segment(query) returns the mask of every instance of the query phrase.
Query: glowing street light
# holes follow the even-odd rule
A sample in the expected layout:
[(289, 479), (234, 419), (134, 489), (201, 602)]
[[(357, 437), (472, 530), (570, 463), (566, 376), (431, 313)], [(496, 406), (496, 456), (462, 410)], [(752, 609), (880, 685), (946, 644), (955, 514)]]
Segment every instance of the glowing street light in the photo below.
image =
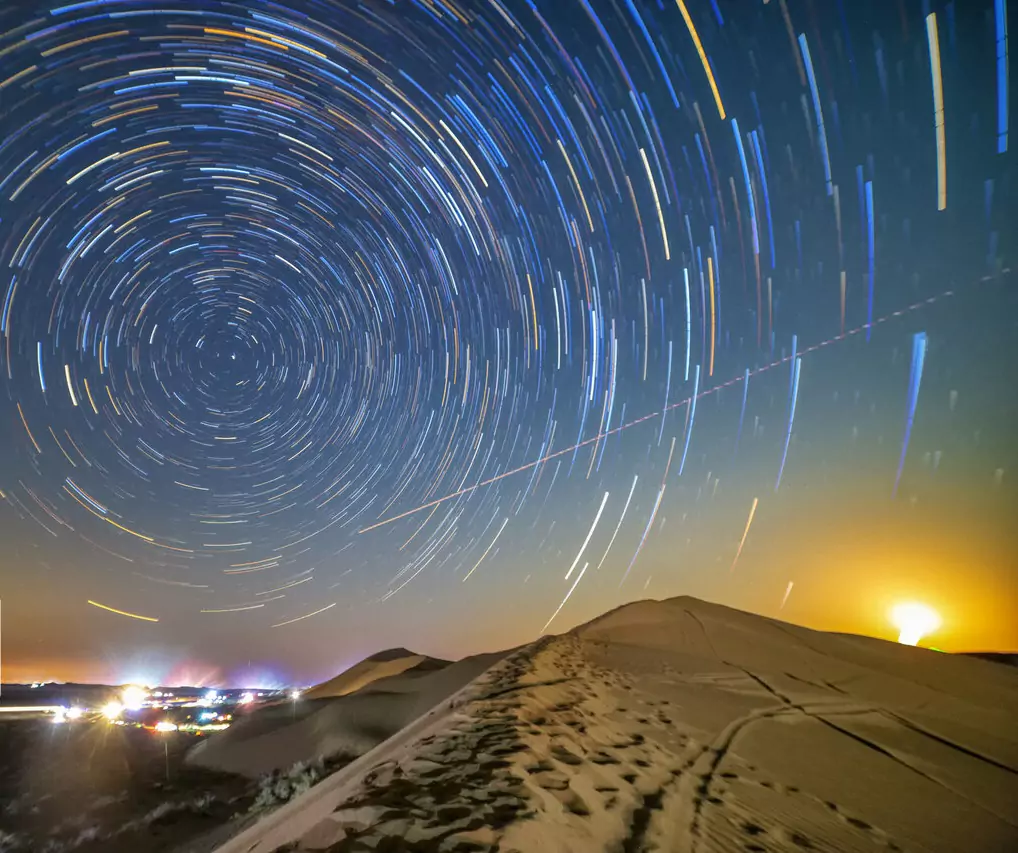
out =
[(891, 611), (891, 621), (899, 630), (898, 643), (915, 646), (921, 638), (937, 630), (941, 624), (941, 618), (933, 609), (920, 603), (912, 602), (897, 604)]
[[(178, 726), (170, 721), (163, 720), (156, 723), (154, 727), (155, 732), (162, 734), (178, 731)], [(165, 764), (165, 770), (166, 780), (169, 781), (170, 777), (170, 763), (168, 751), (168, 741), (163, 737)]]
[(124, 707), (120, 702), (114, 701), (109, 701), (101, 710), (104, 717), (111, 722), (118, 719), (124, 711)]

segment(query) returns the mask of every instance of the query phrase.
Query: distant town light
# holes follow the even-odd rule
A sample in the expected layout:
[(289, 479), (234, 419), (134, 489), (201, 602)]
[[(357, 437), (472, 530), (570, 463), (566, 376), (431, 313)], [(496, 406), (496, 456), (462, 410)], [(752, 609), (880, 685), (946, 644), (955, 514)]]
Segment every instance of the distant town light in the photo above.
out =
[(239, 704), (249, 704), (254, 701), (254, 694), (251, 692), (244, 692), (241, 696), (239, 700)]
[(124, 711), (124, 707), (120, 702), (114, 701), (109, 701), (101, 710), (103, 716), (108, 720), (112, 721), (118, 719)]
[(124, 688), (121, 695), (121, 699), (124, 709), (131, 711), (135, 711), (141, 709), (149, 696), (148, 692), (144, 689), (135, 685), (131, 685)]

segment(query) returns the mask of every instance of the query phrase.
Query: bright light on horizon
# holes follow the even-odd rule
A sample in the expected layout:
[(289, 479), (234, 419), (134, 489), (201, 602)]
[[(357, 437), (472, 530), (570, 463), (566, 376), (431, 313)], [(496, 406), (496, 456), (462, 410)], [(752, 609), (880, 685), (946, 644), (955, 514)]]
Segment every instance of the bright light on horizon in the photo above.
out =
[(140, 709), (149, 697), (148, 691), (135, 685), (131, 685), (124, 688), (121, 695), (121, 700), (124, 708), (132, 711)]
[(891, 621), (899, 630), (898, 642), (905, 645), (916, 646), (923, 637), (937, 630), (941, 624), (941, 619), (938, 613), (928, 606), (917, 602), (907, 602), (896, 605), (891, 611)]
[(103, 716), (108, 720), (112, 721), (118, 719), (124, 710), (124, 706), (120, 702), (114, 701), (109, 701), (102, 709)]

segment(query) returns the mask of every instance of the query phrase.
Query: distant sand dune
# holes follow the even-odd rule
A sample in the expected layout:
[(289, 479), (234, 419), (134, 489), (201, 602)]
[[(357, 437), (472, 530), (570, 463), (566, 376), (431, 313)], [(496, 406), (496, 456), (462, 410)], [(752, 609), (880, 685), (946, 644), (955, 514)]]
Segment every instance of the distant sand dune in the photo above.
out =
[(296, 703), (286, 702), (260, 708), (249, 716), (240, 719), (227, 730), (198, 744), (188, 755), (187, 762), (205, 768), (256, 777), (273, 770), (287, 769), (297, 762), (337, 756), (355, 758), (377, 746), (500, 659), (505, 653), (474, 656), (453, 664), (400, 650), (402, 655), (385, 652), (361, 662), (343, 674), (306, 692)]
[(440, 669), (448, 665), (449, 661), (443, 661), (414, 653), (404, 649), (392, 649), (372, 655), (334, 678), (306, 691), (303, 698), (307, 699), (337, 697), (353, 693), (374, 682), (416, 668), (427, 670)]
[(560, 637), (545, 638), (500, 660), (440, 705), (326, 780), (219, 848), (220, 853), (271, 853), (280, 849), (348, 853), (371, 850), (577, 853), (659, 851), (947, 851), (1014, 853), (1018, 845), (1018, 671), (976, 658), (943, 654), (860, 637), (817, 632), (688, 598), (624, 606)]

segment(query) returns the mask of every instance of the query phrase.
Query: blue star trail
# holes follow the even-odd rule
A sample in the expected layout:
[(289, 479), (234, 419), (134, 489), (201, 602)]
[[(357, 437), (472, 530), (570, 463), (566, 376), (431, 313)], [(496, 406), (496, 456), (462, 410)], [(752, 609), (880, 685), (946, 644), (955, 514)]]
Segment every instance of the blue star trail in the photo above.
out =
[[(1013, 161), (1008, 151), (1006, 3), (987, 0), (976, 14), (946, 14), (947, 3), (859, 4), (570, 0), (471, 0), (157, 3), (150, 0), (97, 0), (63, 5), (21, 2), (0, 11), (0, 407), (0, 523), (6, 549), (61, 565), (52, 578), (73, 578), (74, 608), (111, 623), (123, 611), (160, 620), (137, 630), (288, 632), (408, 607), (439, 623), (466, 602), (537, 631), (558, 606), (563, 619), (589, 595), (607, 606), (644, 591), (652, 577), (708, 574), (740, 548), (740, 576), (752, 571), (752, 540), (768, 523), (768, 507), (837, 480), (853, 452), (883, 472), (873, 493), (914, 492), (930, 426), (947, 413), (944, 315), (1011, 294), (1006, 233), (1014, 214)], [(978, 41), (982, 56), (953, 48), (956, 26)], [(757, 522), (745, 543), (745, 508), (759, 498)], [(72, 591), (36, 589), (38, 606)], [(777, 601), (789, 578), (768, 581)]]

